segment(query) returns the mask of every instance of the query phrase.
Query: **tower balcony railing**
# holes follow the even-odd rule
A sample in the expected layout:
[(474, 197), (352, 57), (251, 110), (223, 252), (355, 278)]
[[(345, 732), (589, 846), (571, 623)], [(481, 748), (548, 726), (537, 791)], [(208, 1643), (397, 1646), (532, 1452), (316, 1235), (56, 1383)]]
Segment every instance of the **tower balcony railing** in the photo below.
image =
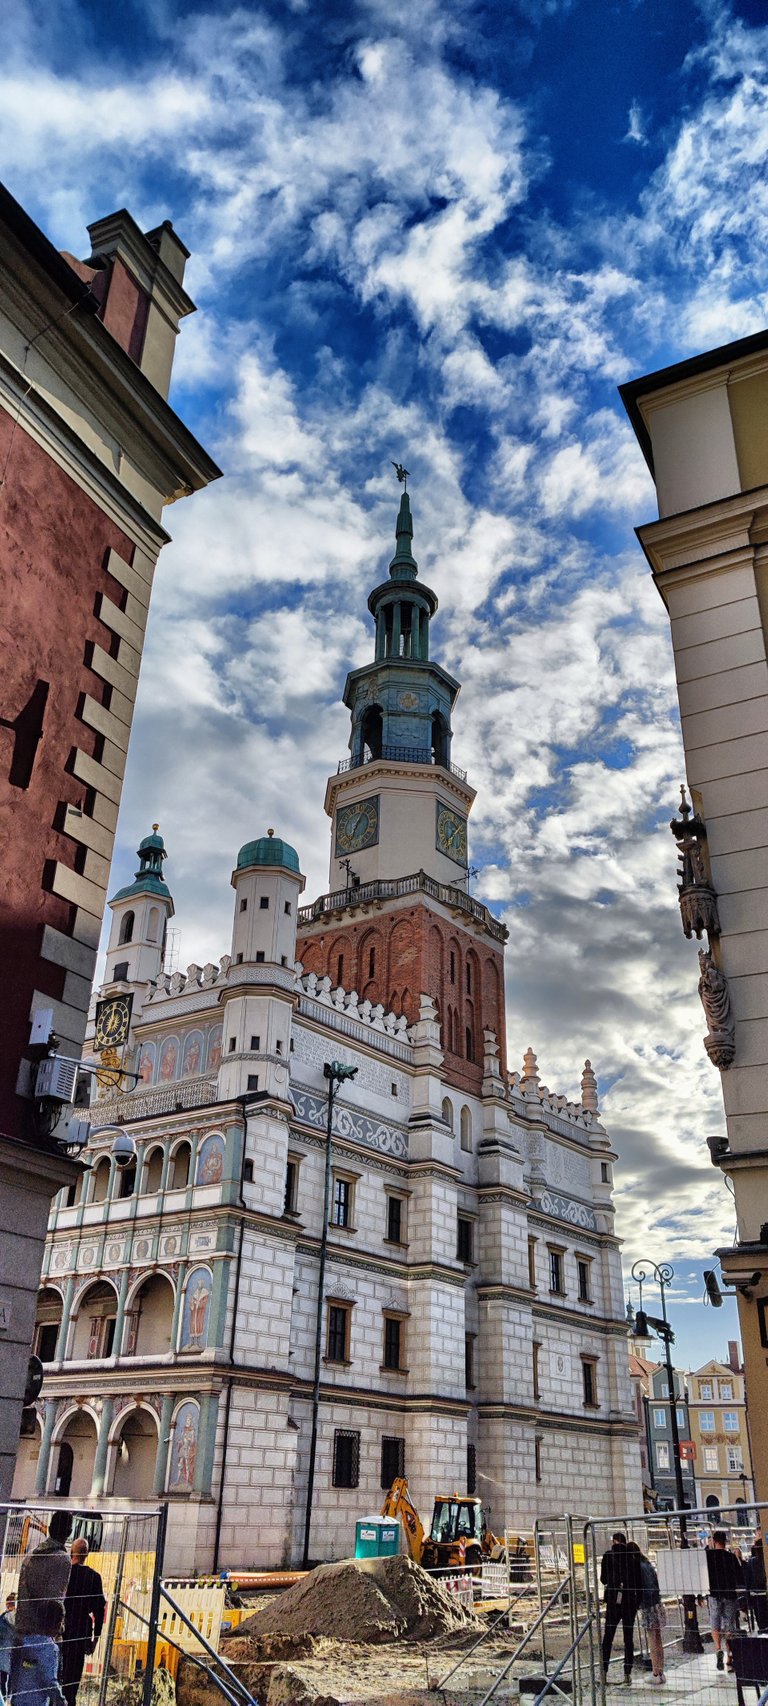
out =
[(297, 928), (318, 922), (333, 913), (420, 892), (428, 895), (455, 911), (463, 913), (479, 922), (492, 938), (503, 943), (508, 939), (508, 928), (495, 918), (484, 905), (457, 887), (440, 883), (423, 871), (396, 879), (381, 879), (367, 883), (358, 883), (322, 896), (309, 906), (299, 908), (297, 914)]
[[(433, 766), (439, 762), (435, 758), (431, 748), (410, 748), (383, 744), (380, 751), (376, 756), (369, 751), (358, 755), (354, 754), (338, 762), (337, 771), (338, 776), (353, 769), (381, 760), (396, 762), (428, 765)], [(468, 773), (451, 762), (440, 766), (461, 781), (466, 782)]]

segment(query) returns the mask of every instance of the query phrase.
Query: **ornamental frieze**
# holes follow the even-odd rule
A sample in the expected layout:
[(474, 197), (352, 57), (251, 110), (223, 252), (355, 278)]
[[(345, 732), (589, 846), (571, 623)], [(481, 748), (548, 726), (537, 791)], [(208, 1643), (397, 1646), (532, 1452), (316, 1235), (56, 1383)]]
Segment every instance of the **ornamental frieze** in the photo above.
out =
[[(372, 1118), (337, 1102), (334, 1111), (334, 1135), (398, 1158), (406, 1158), (408, 1153), (407, 1138), (404, 1131), (381, 1121)], [(317, 1129), (325, 1130), (327, 1122), (327, 1099), (293, 1086), (290, 1093), (297, 1119)]]
[(534, 1200), (536, 1205), (542, 1212), (568, 1224), (589, 1230), (597, 1230), (597, 1222), (593, 1210), (581, 1203), (552, 1192), (544, 1190)]

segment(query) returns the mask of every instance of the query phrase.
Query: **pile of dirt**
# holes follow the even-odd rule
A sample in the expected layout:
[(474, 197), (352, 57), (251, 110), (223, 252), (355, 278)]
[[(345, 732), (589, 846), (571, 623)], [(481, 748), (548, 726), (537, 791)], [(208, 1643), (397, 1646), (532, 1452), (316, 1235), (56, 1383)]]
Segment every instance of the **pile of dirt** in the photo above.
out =
[(475, 1626), (475, 1619), (439, 1583), (406, 1556), (321, 1565), (268, 1606), (239, 1624), (237, 1636), (259, 1639), (268, 1634), (324, 1636), (347, 1642), (374, 1644), (403, 1640), (416, 1642), (427, 1641)]

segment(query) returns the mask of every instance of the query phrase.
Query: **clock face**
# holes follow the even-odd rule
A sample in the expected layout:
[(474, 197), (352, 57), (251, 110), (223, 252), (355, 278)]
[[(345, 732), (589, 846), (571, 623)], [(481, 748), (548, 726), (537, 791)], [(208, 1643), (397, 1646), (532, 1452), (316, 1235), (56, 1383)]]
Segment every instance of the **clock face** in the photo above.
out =
[(463, 867), (467, 865), (467, 820), (438, 801), (436, 811), (436, 848)]
[(106, 998), (99, 1002), (96, 1009), (94, 1043), (96, 1049), (102, 1050), (119, 1046), (125, 1042), (129, 1032), (133, 994)]
[(336, 815), (336, 826), (335, 849), (336, 857), (343, 857), (376, 844), (379, 836), (379, 797), (375, 796), (370, 798), (340, 807)]

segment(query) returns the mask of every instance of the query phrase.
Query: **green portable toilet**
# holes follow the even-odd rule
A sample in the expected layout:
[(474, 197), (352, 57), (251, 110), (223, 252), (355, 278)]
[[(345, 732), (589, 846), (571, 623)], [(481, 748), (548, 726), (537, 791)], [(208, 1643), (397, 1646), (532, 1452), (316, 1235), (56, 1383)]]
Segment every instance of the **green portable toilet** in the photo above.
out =
[(379, 1519), (375, 1518), (359, 1519), (356, 1524), (355, 1553), (355, 1559), (374, 1558), (379, 1555)]
[(379, 1528), (379, 1556), (392, 1556), (399, 1554), (400, 1544), (400, 1524), (399, 1519), (385, 1519), (380, 1521)]

